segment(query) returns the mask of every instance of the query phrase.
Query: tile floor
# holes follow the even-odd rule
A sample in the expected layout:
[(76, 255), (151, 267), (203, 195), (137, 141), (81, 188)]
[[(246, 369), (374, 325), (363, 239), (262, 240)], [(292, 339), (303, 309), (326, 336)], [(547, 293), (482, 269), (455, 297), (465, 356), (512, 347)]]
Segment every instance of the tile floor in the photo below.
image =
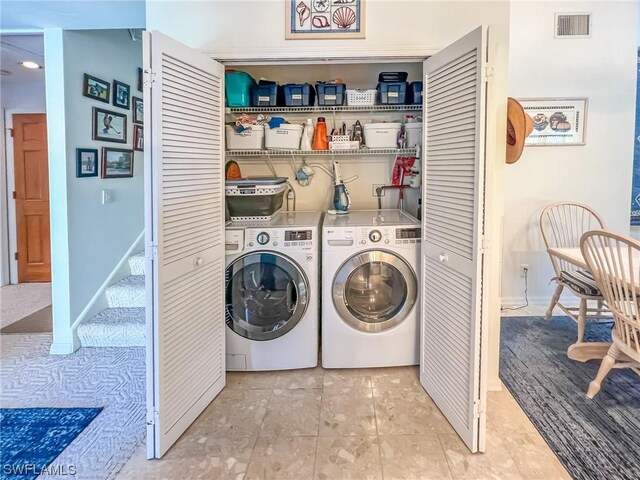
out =
[(229, 373), (226, 387), (162, 460), (146, 461), (145, 446), (141, 445), (119, 475), (118, 479), (193, 479), (197, 478), (246, 480), (263, 479), (317, 480), (438, 479), (571, 479), (507, 390), (489, 393), (487, 453), (472, 455), (419, 384), (416, 367), (401, 368), (357, 370), (324, 370), (320, 368), (283, 372)]
[(0, 328), (7, 326), (51, 304), (51, 283), (23, 283), (15, 285), (8, 285), (0, 288)]

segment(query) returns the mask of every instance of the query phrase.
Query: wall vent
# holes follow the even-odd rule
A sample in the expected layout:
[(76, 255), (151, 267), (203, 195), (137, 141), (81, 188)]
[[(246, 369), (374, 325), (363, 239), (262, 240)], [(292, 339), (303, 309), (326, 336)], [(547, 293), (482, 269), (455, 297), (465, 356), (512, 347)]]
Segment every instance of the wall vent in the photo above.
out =
[(555, 18), (555, 38), (587, 38), (591, 36), (591, 15), (587, 13), (580, 13), (562, 14), (556, 13)]

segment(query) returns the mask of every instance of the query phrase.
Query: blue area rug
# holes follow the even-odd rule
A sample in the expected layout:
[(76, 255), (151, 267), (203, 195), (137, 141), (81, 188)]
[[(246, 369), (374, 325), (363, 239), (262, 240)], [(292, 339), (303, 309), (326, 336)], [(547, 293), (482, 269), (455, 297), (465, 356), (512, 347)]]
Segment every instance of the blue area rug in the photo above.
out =
[[(500, 375), (504, 383), (548, 444), (574, 479), (609, 479), (636, 480), (640, 478), (640, 377), (628, 370), (613, 370), (604, 381), (600, 393), (591, 401), (586, 396), (587, 386), (597, 373), (601, 361), (582, 363), (570, 360), (566, 355), (566, 348), (576, 340), (576, 324), (567, 317), (554, 317), (549, 322), (540, 317), (502, 318)], [(588, 324), (585, 339), (591, 341), (610, 341), (610, 325)]]
[(0, 413), (0, 479), (32, 479), (40, 475), (75, 475), (75, 465), (56, 465), (52, 463), (69, 444), (83, 431), (100, 412), (103, 408), (1, 408)]

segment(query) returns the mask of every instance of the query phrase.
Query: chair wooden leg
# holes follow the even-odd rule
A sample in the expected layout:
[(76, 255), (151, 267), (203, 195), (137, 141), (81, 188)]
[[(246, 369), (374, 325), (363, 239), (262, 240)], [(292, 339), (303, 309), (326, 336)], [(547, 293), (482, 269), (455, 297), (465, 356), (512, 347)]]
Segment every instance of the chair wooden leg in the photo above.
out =
[(554, 293), (551, 299), (551, 301), (547, 310), (546, 311), (545, 315), (545, 319), (548, 320), (551, 318), (554, 307), (555, 307), (559, 300), (564, 287), (564, 285), (560, 284), (558, 284)]
[(579, 311), (577, 319), (577, 326), (578, 334), (576, 343), (580, 343), (583, 342), (585, 330), (586, 330), (587, 301), (586, 299), (581, 299), (579, 307)]
[(616, 360), (620, 354), (620, 350), (614, 345), (612, 345), (606, 355), (603, 359), (600, 366), (595, 379), (591, 382), (590, 382), (587, 393), (587, 397), (591, 399), (600, 391), (602, 382), (608, 374), (615, 364)]

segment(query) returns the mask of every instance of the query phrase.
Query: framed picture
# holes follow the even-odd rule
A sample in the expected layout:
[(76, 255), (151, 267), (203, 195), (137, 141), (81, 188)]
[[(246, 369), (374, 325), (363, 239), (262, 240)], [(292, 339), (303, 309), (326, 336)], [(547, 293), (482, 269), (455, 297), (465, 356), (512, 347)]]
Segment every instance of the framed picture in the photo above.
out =
[(137, 83), (137, 90), (140, 92), (144, 91), (143, 90), (143, 69), (140, 67), (138, 67), (137, 72), (138, 70)]
[(144, 147), (143, 126), (139, 125), (133, 125), (133, 144), (134, 150), (139, 151), (143, 151)]
[(365, 39), (365, 0), (284, 0), (286, 4), (286, 16), (285, 21), (286, 27), (285, 38), (290, 39)]
[(525, 141), (525, 145), (540, 146), (585, 145), (585, 140), (587, 112), (587, 98), (541, 98), (539, 99), (518, 99), (525, 111), (533, 120), (533, 131)]
[(121, 108), (128, 109), (130, 108), (130, 86), (120, 81), (114, 80), (113, 83), (113, 105)]
[(133, 103), (132, 114), (133, 118), (132, 119), (133, 123), (143, 124), (144, 115), (143, 104), (143, 100), (137, 97), (132, 97), (132, 105)]
[(133, 176), (133, 172), (134, 154), (133, 150), (121, 149), (106, 147), (102, 147), (102, 161), (101, 178), (124, 178)]
[(88, 149), (76, 148), (76, 177), (98, 177), (98, 149)]
[(95, 107), (93, 107), (93, 118), (92, 139), (120, 143), (127, 143), (127, 115)]
[(83, 95), (87, 97), (107, 103), (109, 103), (110, 95), (110, 83), (85, 73), (84, 75), (83, 90)]

